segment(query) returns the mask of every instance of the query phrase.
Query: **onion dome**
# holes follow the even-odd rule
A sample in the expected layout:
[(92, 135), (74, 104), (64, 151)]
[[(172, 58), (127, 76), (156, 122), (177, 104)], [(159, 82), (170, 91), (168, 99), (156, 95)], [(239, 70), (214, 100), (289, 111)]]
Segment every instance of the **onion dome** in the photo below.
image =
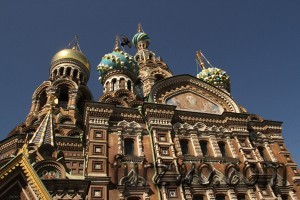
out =
[(215, 86), (219, 88), (227, 90), (229, 93), (230, 91), (230, 78), (228, 74), (224, 71), (221, 69), (214, 67), (210, 67), (212, 68), (204, 68), (198, 75), (197, 73), (197, 78), (199, 78), (199, 79)]
[(53, 63), (58, 63), (61, 61), (72, 60), (76, 62), (78, 62), (85, 66), (88, 71), (90, 68), (90, 63), (86, 56), (79, 50), (78, 50), (75, 45), (72, 49), (64, 49), (60, 51), (55, 54), (51, 61), (51, 65), (55, 64)]
[(136, 33), (133, 37), (132, 42), (135, 46), (137, 46), (138, 42), (143, 41), (144, 41), (148, 44), (147, 46), (149, 45), (150, 39), (150, 38), (146, 33), (142, 32), (140, 32)]
[(97, 68), (97, 70), (99, 74), (99, 79), (102, 83), (105, 76), (109, 71), (116, 70), (120, 70), (127, 74), (133, 78), (137, 77), (138, 70), (137, 66), (132, 56), (125, 52), (120, 50), (118, 46), (118, 43), (116, 43), (116, 46), (113, 52), (106, 54), (103, 56), (101, 61)]
[(145, 33), (144, 32), (142, 29), (142, 27), (140, 23), (138, 25), (138, 33), (136, 33), (133, 37), (132, 42), (138, 49), (138, 43), (141, 42), (144, 44), (146, 45), (142, 45), (143, 49), (148, 47), (150, 42), (150, 37)]

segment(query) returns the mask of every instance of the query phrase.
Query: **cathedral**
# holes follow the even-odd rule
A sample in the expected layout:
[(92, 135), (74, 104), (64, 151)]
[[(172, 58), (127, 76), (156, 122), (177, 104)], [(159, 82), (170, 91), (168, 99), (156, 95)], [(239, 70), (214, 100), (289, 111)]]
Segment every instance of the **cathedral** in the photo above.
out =
[[(235, 101), (230, 92), (230, 77), (224, 70), (211, 66), (201, 51), (195, 53), (201, 72), (195, 75), (174, 75), (165, 61), (149, 48), (150, 38), (139, 24), (137, 32), (130, 41), (127, 37), (116, 38), (114, 49), (103, 56), (98, 66), (90, 66), (90, 62), (81, 50), (76, 36), (70, 46), (56, 53), (51, 60), (49, 78), (36, 88), (33, 93), (30, 110), (23, 122), (15, 127), (0, 144), (0, 199), (49, 199), (128, 200), (294, 200), (300, 199), (300, 172), (285, 144), (282, 135), (282, 122), (267, 120), (256, 114), (248, 113), (246, 109)], [(103, 87), (103, 93), (98, 100), (94, 98), (87, 85), (91, 70), (97, 68), (100, 83)], [(127, 54), (124, 48), (131, 45), (136, 48), (135, 55)]]

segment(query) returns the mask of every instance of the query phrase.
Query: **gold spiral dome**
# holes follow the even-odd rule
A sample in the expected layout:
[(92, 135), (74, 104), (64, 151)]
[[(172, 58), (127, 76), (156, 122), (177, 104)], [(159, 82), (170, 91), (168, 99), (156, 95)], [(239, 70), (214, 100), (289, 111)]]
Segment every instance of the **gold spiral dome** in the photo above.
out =
[(64, 49), (56, 53), (53, 57), (51, 61), (51, 65), (55, 62), (64, 59), (69, 59), (77, 61), (81, 63), (89, 70), (90, 68), (90, 63), (87, 57), (80, 51), (73, 47), (72, 49)]

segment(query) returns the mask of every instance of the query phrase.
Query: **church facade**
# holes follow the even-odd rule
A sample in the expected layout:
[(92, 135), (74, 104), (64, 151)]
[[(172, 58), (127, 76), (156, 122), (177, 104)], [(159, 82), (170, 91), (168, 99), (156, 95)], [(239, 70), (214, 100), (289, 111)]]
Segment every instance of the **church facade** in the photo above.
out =
[(236, 102), (230, 94), (230, 77), (224, 70), (212, 66), (206, 67), (201, 51), (196, 54), (202, 70), (197, 76), (185, 75), (173, 75), (167, 64), (149, 48), (150, 39), (139, 24), (138, 31), (131, 40), (137, 51), (133, 57), (124, 51), (123, 46), (132, 44), (125, 37), (120, 47), (118, 36), (113, 51), (103, 56), (97, 68), (100, 82), (103, 86), (103, 95), (95, 101), (87, 85), (91, 67), (87, 58), (81, 51), (76, 37), (73, 47), (64, 49), (56, 53), (51, 61), (49, 79), (41, 84), (33, 93), (31, 108), (24, 122), (14, 128), (0, 144), (0, 199), (58, 199), (133, 200), (164, 200), (168, 199), (191, 200), (253, 200), (258, 199), (281, 200), (295, 200), (300, 198), (300, 176), (298, 168), (285, 145), (282, 133), (281, 122), (266, 120), (256, 114), (252, 114)]

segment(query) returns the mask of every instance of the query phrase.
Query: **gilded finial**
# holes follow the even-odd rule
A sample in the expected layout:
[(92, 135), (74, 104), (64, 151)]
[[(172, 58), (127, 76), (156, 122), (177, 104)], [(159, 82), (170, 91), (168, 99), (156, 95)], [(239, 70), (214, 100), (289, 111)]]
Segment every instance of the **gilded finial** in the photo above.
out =
[(202, 55), (203, 55), (201, 51), (196, 51), (196, 58), (202, 69), (202, 70), (205, 69), (205, 65), (202, 59)]
[(74, 50), (81, 51), (78, 40), (78, 36), (79, 35), (75, 34), (73, 39), (72, 40), (68, 45), (68, 48), (70, 48)]
[(119, 46), (119, 37), (117, 34), (116, 38), (115, 43), (114, 51), (120, 51)]
[(143, 32), (142, 28), (141, 23), (138, 23), (138, 27), (137, 31), (139, 32)]

